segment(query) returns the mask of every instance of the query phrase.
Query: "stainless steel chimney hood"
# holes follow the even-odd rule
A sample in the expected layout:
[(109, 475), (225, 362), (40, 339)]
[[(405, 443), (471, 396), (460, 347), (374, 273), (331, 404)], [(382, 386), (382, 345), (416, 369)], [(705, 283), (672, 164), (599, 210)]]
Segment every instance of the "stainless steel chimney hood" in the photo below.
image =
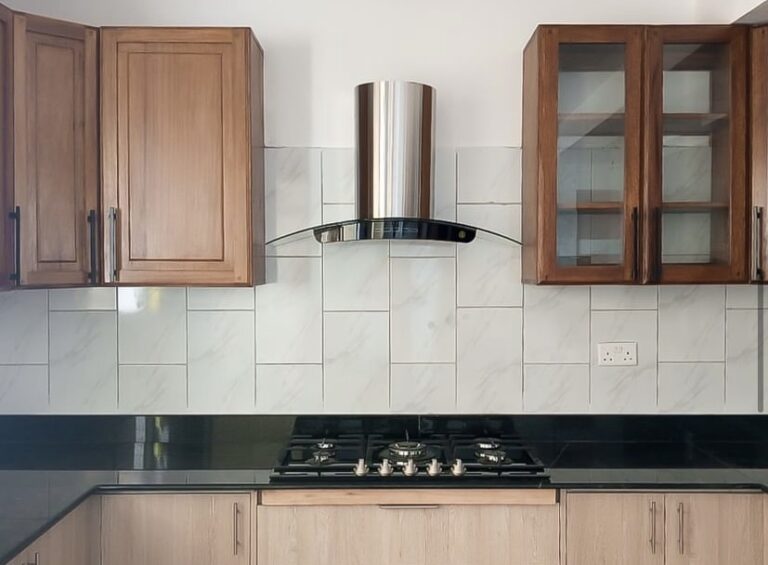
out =
[(279, 244), (285, 241), (293, 241), (309, 233), (320, 243), (372, 240), (422, 240), (454, 243), (468, 243), (474, 240), (479, 230), (520, 244), (510, 237), (454, 222), (433, 219), (435, 103), (435, 89), (425, 84), (400, 81), (379, 81), (356, 86), (356, 218), (314, 227), (278, 238), (268, 244)]

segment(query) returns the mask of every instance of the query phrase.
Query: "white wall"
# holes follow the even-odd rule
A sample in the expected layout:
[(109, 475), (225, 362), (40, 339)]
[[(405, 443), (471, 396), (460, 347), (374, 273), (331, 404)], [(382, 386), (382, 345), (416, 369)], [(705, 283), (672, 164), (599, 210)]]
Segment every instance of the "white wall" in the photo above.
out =
[(356, 84), (374, 79), (397, 78), (428, 82), (438, 89), (438, 134), (440, 146), (520, 146), (522, 49), (538, 23), (689, 23), (696, 20), (699, 0), (530, 0), (65, 0), (7, 0), (11, 7), (97, 25), (235, 25), (252, 27), (266, 51), (266, 112), (267, 144), (271, 146), (348, 147), (353, 143), (353, 89)]

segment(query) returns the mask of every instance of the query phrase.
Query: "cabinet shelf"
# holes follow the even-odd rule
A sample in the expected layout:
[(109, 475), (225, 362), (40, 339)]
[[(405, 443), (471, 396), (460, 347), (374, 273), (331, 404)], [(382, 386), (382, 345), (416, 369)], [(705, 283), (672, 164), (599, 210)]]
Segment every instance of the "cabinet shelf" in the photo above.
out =
[(727, 211), (729, 208), (729, 204), (722, 202), (666, 202), (662, 204), (662, 211), (672, 213), (700, 212), (717, 211)]
[(589, 202), (567, 203), (558, 204), (558, 213), (603, 213), (607, 214), (614, 213), (619, 213), (623, 211), (624, 207), (624, 202), (606, 202)]
[[(559, 136), (623, 136), (625, 130), (624, 113), (560, 113), (558, 117), (559, 123), (558, 132)], [(714, 127), (723, 124), (727, 124), (728, 118), (728, 113), (663, 113), (663, 130), (665, 135), (686, 135), (699, 136), (711, 134)]]
[(714, 127), (721, 124), (727, 124), (728, 117), (728, 113), (663, 113), (663, 130), (665, 135), (708, 135), (712, 132)]

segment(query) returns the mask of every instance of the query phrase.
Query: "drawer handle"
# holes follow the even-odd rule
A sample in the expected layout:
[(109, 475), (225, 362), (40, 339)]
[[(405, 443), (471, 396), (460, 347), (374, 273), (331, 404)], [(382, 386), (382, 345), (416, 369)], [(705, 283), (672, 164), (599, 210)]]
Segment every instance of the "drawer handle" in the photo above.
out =
[(755, 206), (753, 209), (752, 236), (753, 248), (753, 280), (757, 281), (762, 280), (763, 276), (762, 255), (763, 221), (763, 208), (759, 206)]
[(238, 554), (238, 546), (240, 545), (239, 538), (239, 518), (240, 514), (239, 505), (236, 501), (233, 505), (233, 531), (234, 529), (233, 538), (233, 552), (236, 557)]
[(650, 529), (651, 527), (650, 541), (649, 539), (652, 554), (656, 554), (656, 502), (652, 501), (650, 504)]
[(89, 250), (90, 270), (88, 274), (88, 279), (93, 285), (97, 284), (97, 278), (98, 274), (97, 269), (97, 252), (96, 248), (97, 244), (97, 215), (95, 210), (90, 210), (87, 217), (89, 232)]
[(680, 555), (684, 554), (685, 550), (684, 535), (684, 506), (682, 502), (680, 502), (677, 507), (678, 521), (678, 548)]
[(109, 237), (109, 246), (110, 268), (112, 282), (116, 282), (118, 279), (117, 252), (117, 230), (118, 212), (116, 207), (110, 207), (108, 212), (109, 228), (110, 232)]

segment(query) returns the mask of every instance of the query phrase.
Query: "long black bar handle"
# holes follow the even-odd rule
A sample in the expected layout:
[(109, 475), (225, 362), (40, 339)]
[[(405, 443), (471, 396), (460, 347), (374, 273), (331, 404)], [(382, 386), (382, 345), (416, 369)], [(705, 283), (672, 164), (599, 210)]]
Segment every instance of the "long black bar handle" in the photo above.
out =
[(14, 210), (9, 213), (9, 218), (14, 221), (15, 226), (14, 239), (14, 272), (10, 274), (10, 279), (14, 282), (16, 286), (20, 286), (21, 282), (21, 211), (20, 206), (16, 206)]
[(632, 281), (637, 282), (639, 274), (640, 246), (639, 233), (639, 214), (638, 207), (633, 207), (631, 214), (633, 245), (632, 270)]
[(97, 215), (95, 210), (90, 210), (87, 217), (87, 221), (89, 226), (89, 252), (90, 270), (88, 274), (88, 279), (91, 284), (97, 284), (98, 280), (97, 251)]
[(662, 272), (662, 255), (663, 247), (662, 242), (663, 232), (662, 222), (663, 216), (662, 209), (660, 206), (655, 209), (655, 238), (657, 249), (656, 247), (655, 266), (655, 278), (654, 282), (658, 284), (661, 280)]

